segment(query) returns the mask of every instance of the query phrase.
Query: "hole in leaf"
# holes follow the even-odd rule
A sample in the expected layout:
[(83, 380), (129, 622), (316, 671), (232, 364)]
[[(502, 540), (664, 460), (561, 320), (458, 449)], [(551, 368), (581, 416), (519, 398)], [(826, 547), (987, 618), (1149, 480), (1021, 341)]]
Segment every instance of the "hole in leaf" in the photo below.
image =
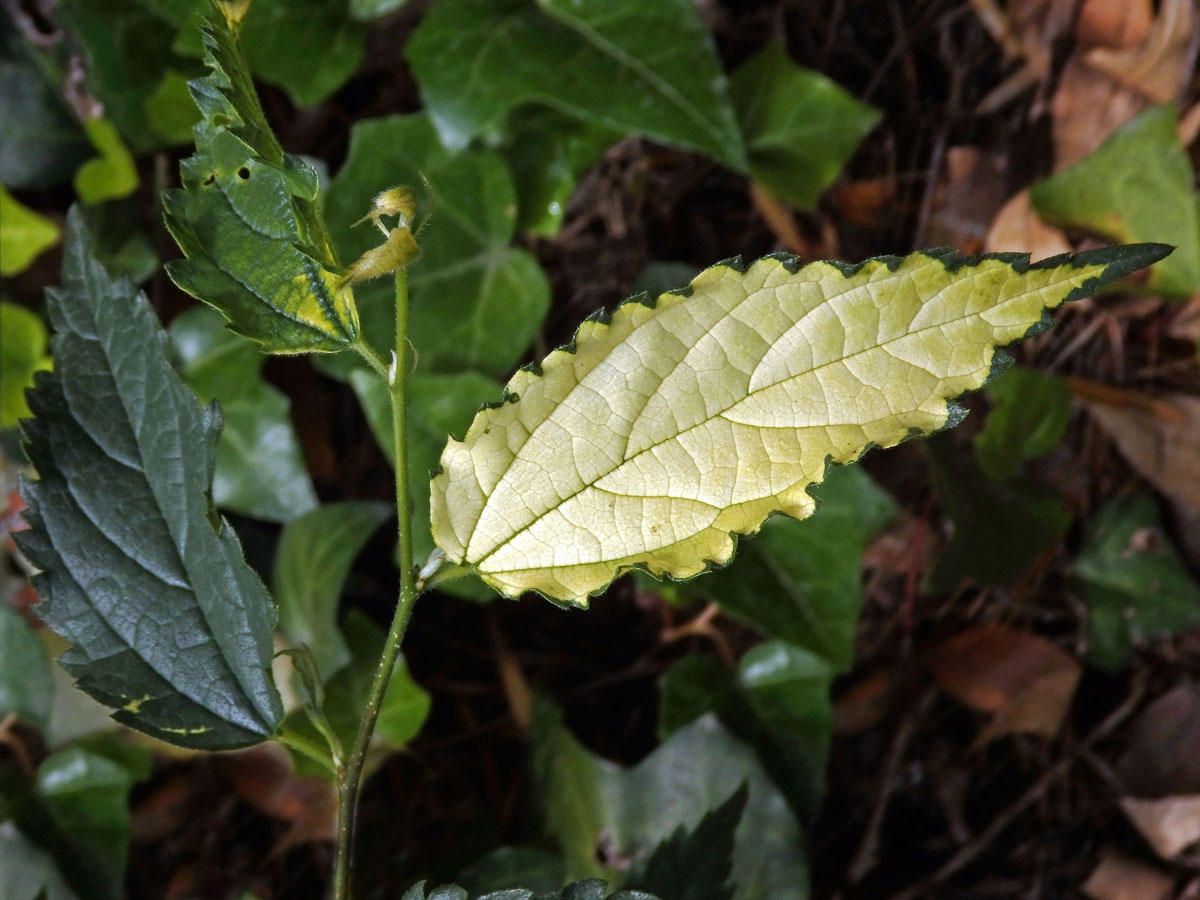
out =
[(237, 170), (237, 174), (240, 179), (246, 180), (250, 178), (250, 171), (247, 166), (242, 166)]
[(213, 184), (215, 180), (215, 173), (210, 173), (204, 180), (202, 183), (205, 187), (206, 186)]

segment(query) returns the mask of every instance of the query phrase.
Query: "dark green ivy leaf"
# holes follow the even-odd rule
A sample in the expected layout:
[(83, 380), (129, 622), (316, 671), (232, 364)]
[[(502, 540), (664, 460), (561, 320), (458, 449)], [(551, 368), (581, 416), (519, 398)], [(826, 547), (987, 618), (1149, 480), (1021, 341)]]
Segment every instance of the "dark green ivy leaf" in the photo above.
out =
[(357, 338), (359, 325), (352, 291), (342, 283), (337, 259), (318, 206), (319, 181), (316, 172), (301, 159), (283, 151), (265, 119), (238, 43), (238, 24), (216, 11), (204, 19), (205, 59), (212, 72), (189, 85), (203, 118), (194, 130), (197, 152), (181, 164), (182, 189), (163, 192), (165, 224), (187, 258), (168, 263), (168, 275), (185, 291), (222, 311), (235, 331), (258, 342), (266, 352), (287, 353), (342, 350)]
[(1089, 655), (1096, 664), (1108, 668), (1118, 668), (1126, 662), (1132, 647), (1200, 625), (1200, 589), (1164, 532), (1154, 500), (1146, 494), (1135, 494), (1111, 500), (1093, 517), (1085, 546), (1075, 565), (1074, 589), (1088, 606)]
[(38, 615), (74, 645), (60, 660), (82, 689), (114, 710), (117, 721), (181, 746), (215, 750), (252, 744), (272, 735), (282, 717), (281, 702), (270, 676), (275, 611), (263, 584), (245, 562), (236, 534), (214, 511), (209, 493), (220, 426), (219, 407), (202, 408), (166, 361), (167, 339), (146, 299), (126, 280), (114, 280), (92, 254), (92, 242), (76, 210), (69, 213), (62, 288), (47, 292), (57, 370), (40, 375), (29, 401), (36, 418), (26, 425), (27, 452), (39, 479), (24, 486), (30, 530), (17, 536), (22, 548), (42, 571), (34, 583), (44, 599)]
[(745, 152), (728, 95), (728, 86), (709, 35), (691, 0), (496, 0), (443, 0), (426, 15), (405, 49), (426, 106), (444, 141), (452, 147), (463, 147), (473, 138), (497, 130), (511, 110), (525, 103), (545, 104), (581, 119), (625, 133), (634, 132), (704, 153), (738, 171), (746, 170)]

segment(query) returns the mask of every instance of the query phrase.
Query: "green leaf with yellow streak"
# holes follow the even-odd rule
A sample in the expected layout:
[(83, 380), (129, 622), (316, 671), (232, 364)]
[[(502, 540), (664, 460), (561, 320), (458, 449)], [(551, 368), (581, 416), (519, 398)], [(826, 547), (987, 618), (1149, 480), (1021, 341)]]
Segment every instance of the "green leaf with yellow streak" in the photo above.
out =
[(1150, 244), (1108, 248), (1031, 263), (1025, 253), (966, 258), (949, 251), (927, 251), (852, 265), (767, 257), (745, 268), (719, 264), (700, 273), (685, 291), (627, 302), (611, 315), (602, 310), (581, 325), (572, 343), (512, 376), (502, 402), (480, 412), (463, 440), (448, 442), (432, 490), (433, 538), (452, 562), (475, 569), (487, 583), (510, 597), (532, 589), (560, 602), (583, 605), (621, 573), (635, 567), (682, 580), (732, 559), (737, 535), (754, 533), (772, 512), (804, 519), (816, 508), (807, 488), (823, 480), (828, 465), (854, 462), (871, 446), (885, 447), (956, 424), (963, 415), (953, 398), (983, 385), (992, 372), (997, 350), (1046, 324), (1046, 311), (1165, 257), (1171, 248)]
[(195, 128), (196, 153), (181, 164), (182, 188), (163, 193), (165, 224), (187, 258), (168, 263), (167, 272), (180, 288), (221, 311), (230, 321), (232, 330), (259, 343), (266, 352), (289, 353), (342, 350), (357, 339), (359, 324), (351, 288), (346, 285), (318, 205), (318, 174), (298, 157), (284, 152), (266, 122), (238, 43), (238, 22), (219, 11), (207, 14), (202, 29), (210, 74), (189, 84), (203, 118)]

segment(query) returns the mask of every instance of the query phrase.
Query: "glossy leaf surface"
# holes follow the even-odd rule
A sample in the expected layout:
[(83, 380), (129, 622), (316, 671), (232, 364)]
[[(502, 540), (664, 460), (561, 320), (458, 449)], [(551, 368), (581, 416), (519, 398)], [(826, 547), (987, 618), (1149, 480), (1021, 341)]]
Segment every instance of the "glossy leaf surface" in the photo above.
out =
[(722, 264), (700, 273), (687, 292), (622, 305), (613, 315), (595, 315), (581, 325), (571, 346), (554, 351), (539, 366), (520, 370), (507, 385), (504, 403), (479, 413), (463, 441), (449, 442), (433, 485), (433, 537), (452, 562), (474, 567), (489, 584), (511, 597), (531, 588), (557, 600), (580, 604), (625, 570), (638, 566), (655, 574), (687, 579), (732, 558), (735, 535), (755, 532), (773, 511), (804, 519), (815, 509), (807, 487), (824, 479), (827, 465), (853, 462), (870, 446), (884, 447), (955, 424), (961, 416), (951, 399), (982, 385), (992, 372), (996, 347), (1017, 341), (1043, 322), (1044, 311), (1162, 258), (1170, 249), (1156, 244), (1093, 251), (1030, 265), (1024, 254), (968, 259), (946, 251), (870, 260), (858, 266), (820, 262), (801, 267), (768, 257), (742, 271)]
[(728, 96), (728, 87), (709, 35), (690, 0), (661, 0), (655, 3), (625, 0), (446, 0), (430, 10), (405, 49), (427, 107), (447, 145), (463, 147), (473, 138), (497, 129), (512, 109), (526, 103), (542, 104), (621, 132), (633, 132), (702, 152), (737, 170), (745, 170), (745, 154)]
[(807, 868), (800, 829), (784, 798), (779, 794), (747, 745), (731, 736), (713, 717), (702, 718), (676, 732), (637, 766), (627, 769), (591, 754), (564, 728), (556, 712), (543, 703), (536, 709), (534, 728), (534, 770), (542, 794), (543, 817), (548, 835), (558, 844), (571, 877), (613, 877), (615, 872), (598, 861), (595, 849), (603, 845), (608, 859), (618, 859), (640, 867), (663, 840), (681, 826), (693, 830), (708, 813), (724, 804), (744, 783), (749, 787), (749, 800), (734, 842), (731, 883), (735, 885), (734, 900), (802, 900), (807, 897)]
[(342, 502), (324, 505), (301, 516), (288, 524), (280, 537), (274, 568), (274, 594), (279, 607), (280, 628), (292, 640), (306, 644), (312, 652), (323, 677), (327, 678), (350, 661), (350, 652), (337, 626), (337, 611), (341, 590), (355, 558), (378, 528), (392, 514), (387, 504), (364, 502)]
[(1075, 564), (1075, 590), (1087, 602), (1090, 656), (1098, 665), (1115, 669), (1124, 664), (1133, 648), (1200, 624), (1200, 589), (1164, 531), (1154, 500), (1145, 494), (1133, 494), (1110, 501), (1094, 516), (1084, 548)]
[(340, 270), (319, 209), (317, 172), (297, 157), (283, 152), (265, 119), (239, 46), (237, 24), (216, 12), (207, 15), (203, 30), (209, 75), (190, 84), (204, 119), (195, 128), (196, 153), (181, 164), (182, 188), (163, 192), (165, 224), (187, 258), (169, 263), (166, 270), (179, 287), (223, 312), (235, 331), (259, 343), (266, 352), (340, 351), (358, 336), (358, 320), (351, 289), (341, 283)]
[(13, 713), (22, 721), (44, 732), (49, 718), (54, 687), (49, 660), (36, 634), (19, 613), (3, 603), (0, 607), (0, 720)]
[(166, 357), (167, 339), (146, 299), (127, 281), (115, 281), (91, 255), (90, 239), (72, 212), (62, 288), (48, 292), (48, 310), (56, 333), (51, 345), (60, 364), (52, 375), (41, 374), (30, 401), (36, 418), (26, 426), (27, 452), (39, 479), (24, 486), (31, 529), (16, 536), (23, 549), (42, 571), (34, 583), (43, 599), (37, 614), (74, 645), (60, 660), (84, 690), (114, 709), (118, 721), (175, 744), (210, 749), (249, 745), (272, 735), (283, 713), (270, 673), (275, 610), (260, 580), (244, 562), (238, 538), (212, 508), (209, 492), (221, 417), (214, 407), (203, 408), (171, 368)]
[(32, 385), (34, 372), (51, 368), (53, 362), (47, 353), (47, 335), (42, 321), (32, 312), (20, 306), (0, 301), (0, 428), (14, 427), (20, 419), (30, 415), (24, 392)]
[(24, 270), (43, 252), (56, 244), (60, 236), (57, 225), (19, 202), (0, 184), (0, 275), (7, 277), (17, 274)]
[(1178, 114), (1173, 104), (1149, 109), (1113, 133), (1096, 151), (1073, 166), (1032, 187), (1030, 197), (1038, 213), (1052, 223), (1079, 227), (1115, 241), (1159, 241), (1177, 246), (1177, 251), (1150, 272), (1150, 287), (1168, 294), (1187, 295), (1200, 289), (1200, 196), (1195, 189), (1192, 167), (1178, 134)]
[(317, 500), (298, 438), (290, 418), (290, 401), (284, 393), (266, 381), (260, 373), (264, 358), (252, 342), (235, 334), (224, 326), (222, 318), (212, 309), (201, 307), (184, 312), (171, 323), (169, 333), (181, 359), (180, 371), (186, 383), (204, 403), (216, 398), (221, 404), (223, 427), (217, 447), (212, 492), (218, 507), (267, 521), (286, 522), (316, 507)]
[(822, 74), (796, 66), (780, 43), (772, 43), (736, 71), (731, 80), (730, 93), (746, 143), (751, 177), (779, 199), (804, 209), (813, 209), (822, 191), (830, 184), (860, 142), (879, 120), (879, 112), (861, 103)]

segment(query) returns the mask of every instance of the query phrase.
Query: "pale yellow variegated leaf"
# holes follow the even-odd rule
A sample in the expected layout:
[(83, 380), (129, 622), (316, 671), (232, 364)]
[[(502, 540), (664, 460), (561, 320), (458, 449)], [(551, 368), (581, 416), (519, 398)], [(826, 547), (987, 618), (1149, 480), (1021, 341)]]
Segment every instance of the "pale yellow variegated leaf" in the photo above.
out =
[(721, 264), (699, 274), (686, 292), (664, 294), (655, 301), (626, 302), (611, 317), (597, 316), (581, 325), (572, 346), (553, 351), (538, 368), (521, 370), (509, 382), (504, 403), (480, 411), (463, 441), (449, 440), (432, 491), (433, 537), (451, 561), (476, 569), (486, 582), (510, 597), (530, 588), (559, 601), (581, 603), (631, 566), (684, 579), (731, 558), (736, 534), (751, 533), (774, 511), (803, 519), (815, 509), (807, 488), (823, 478), (827, 465), (853, 462), (871, 445), (883, 447), (954, 424), (960, 416), (952, 399), (982, 385), (992, 371), (995, 347), (1015, 342), (1043, 322), (1045, 309), (1084, 295), (1169, 253), (1162, 244), (1107, 248), (1031, 265), (1017, 253), (969, 260), (944, 250), (868, 261), (858, 267), (820, 261), (797, 269), (790, 261), (765, 257), (743, 271)]

